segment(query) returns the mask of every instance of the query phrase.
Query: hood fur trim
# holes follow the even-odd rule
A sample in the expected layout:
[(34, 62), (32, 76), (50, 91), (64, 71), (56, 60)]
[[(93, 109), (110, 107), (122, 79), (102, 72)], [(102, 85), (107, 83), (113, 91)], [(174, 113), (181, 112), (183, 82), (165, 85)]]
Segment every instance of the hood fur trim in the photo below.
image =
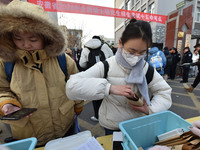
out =
[(38, 34), (43, 35), (46, 40), (47, 38), (48, 44), (46, 44), (44, 49), (45, 49), (48, 56), (57, 56), (64, 52), (64, 49), (66, 45), (65, 38), (64, 34), (60, 27), (55, 23), (51, 21), (51, 20), (42, 7), (26, 2), (22, 2), (18, 0), (13, 0), (8, 6), (0, 7), (0, 58), (7, 61), (12, 61), (16, 59), (17, 59), (16, 50), (14, 44), (11, 39), (11, 33), (14, 32), (32, 32)]

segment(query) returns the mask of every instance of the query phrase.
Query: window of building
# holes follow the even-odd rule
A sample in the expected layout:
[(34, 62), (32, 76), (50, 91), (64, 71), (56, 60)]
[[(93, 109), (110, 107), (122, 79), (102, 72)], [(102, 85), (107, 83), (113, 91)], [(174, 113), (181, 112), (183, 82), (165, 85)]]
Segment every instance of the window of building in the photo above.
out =
[(145, 8), (140, 11), (146, 13), (147, 12), (146, 8)]
[(196, 21), (200, 22), (200, 7), (197, 7), (197, 9), (196, 13), (197, 11), (196, 16)]
[(131, 10), (132, 5), (131, 4), (131, 0), (128, 0), (125, 5), (125, 9), (127, 10)]
[(154, 4), (155, 3), (151, 3), (149, 6), (149, 13), (152, 13), (153, 14), (155, 10), (154, 7), (155, 9)]
[(134, 0), (130, 0), (132, 1), (132, 6), (134, 6), (135, 2), (134, 4)]

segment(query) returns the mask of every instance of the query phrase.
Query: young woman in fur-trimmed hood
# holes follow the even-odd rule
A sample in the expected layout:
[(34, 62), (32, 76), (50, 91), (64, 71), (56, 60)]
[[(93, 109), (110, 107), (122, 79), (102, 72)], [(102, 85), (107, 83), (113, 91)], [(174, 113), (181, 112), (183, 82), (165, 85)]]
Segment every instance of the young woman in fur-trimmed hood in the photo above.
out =
[[(1, 115), (6, 115), (23, 108), (37, 108), (37, 111), (30, 116), (16, 121), (6, 121), (6, 123), (10, 124), (13, 137), (13, 139), (22, 139), (32, 137), (36, 137), (38, 141), (37, 144), (39, 146), (43, 145), (50, 140), (68, 135), (73, 126), (75, 112), (80, 113), (83, 107), (83, 101), (74, 102), (76, 101), (71, 101), (66, 97), (65, 90), (65, 76), (56, 57), (64, 52), (65, 42), (64, 36), (58, 25), (53, 23), (41, 7), (30, 3), (14, 0), (7, 6), (0, 7), (0, 78), (0, 111)], [(68, 77), (77, 72), (76, 64), (70, 57), (66, 55)], [(11, 81), (7, 81), (7, 76), (5, 72), (4, 62), (14, 62), (14, 66)]]

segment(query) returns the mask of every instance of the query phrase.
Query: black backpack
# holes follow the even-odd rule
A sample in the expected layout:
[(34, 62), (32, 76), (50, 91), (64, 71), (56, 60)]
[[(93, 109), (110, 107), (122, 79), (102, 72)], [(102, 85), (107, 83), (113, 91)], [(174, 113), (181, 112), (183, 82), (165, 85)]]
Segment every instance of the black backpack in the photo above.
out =
[(88, 56), (87, 69), (94, 65), (95, 64), (100, 61), (105, 61), (106, 59), (103, 51), (101, 51), (101, 48), (103, 44), (101, 46), (95, 49), (94, 49), (87, 47), (85, 48), (87, 48), (91, 51), (90, 52)]

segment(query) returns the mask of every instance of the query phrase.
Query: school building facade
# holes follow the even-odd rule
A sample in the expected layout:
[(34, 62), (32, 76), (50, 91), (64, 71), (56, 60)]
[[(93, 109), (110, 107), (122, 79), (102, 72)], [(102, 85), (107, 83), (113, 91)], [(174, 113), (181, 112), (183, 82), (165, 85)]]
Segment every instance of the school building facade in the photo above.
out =
[(172, 47), (176, 47), (178, 51), (182, 56), (183, 54), (183, 53), (182, 49), (185, 47), (190, 47), (191, 51), (195, 50), (194, 49), (194, 44), (195, 46), (198, 42), (199, 44), (200, 34), (200, 0), (193, 0), (193, 1), (186, 3), (180, 8), (176, 10), (171, 12), (168, 14), (168, 18), (166, 24), (166, 34), (165, 41), (164, 45), (170, 48)]

